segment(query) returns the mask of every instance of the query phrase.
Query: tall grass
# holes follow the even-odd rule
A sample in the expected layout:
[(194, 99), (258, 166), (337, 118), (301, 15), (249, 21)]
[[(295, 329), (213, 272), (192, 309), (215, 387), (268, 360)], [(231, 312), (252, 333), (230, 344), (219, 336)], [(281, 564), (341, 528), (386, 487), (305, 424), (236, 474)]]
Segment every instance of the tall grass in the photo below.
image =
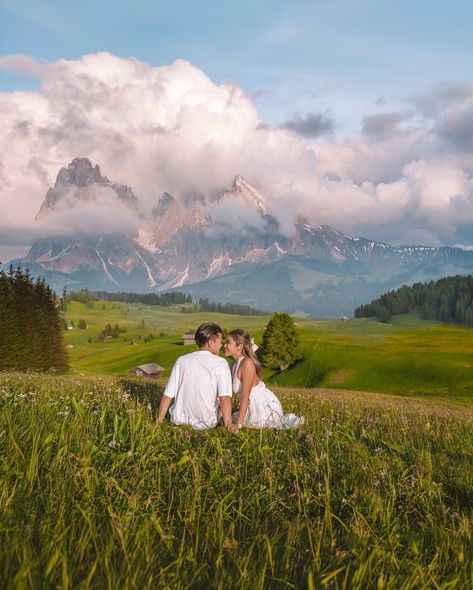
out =
[(204, 433), (155, 423), (155, 413), (161, 390), (153, 383), (108, 378), (78, 378), (11, 374), (0, 377), (0, 588), (120, 589), (125, 588), (337, 588), (364, 589), (473, 588), (473, 414), (449, 406), (389, 396), (328, 391), (278, 391), (286, 410), (305, 415), (307, 424), (297, 431), (244, 431), (235, 436), (220, 428)]

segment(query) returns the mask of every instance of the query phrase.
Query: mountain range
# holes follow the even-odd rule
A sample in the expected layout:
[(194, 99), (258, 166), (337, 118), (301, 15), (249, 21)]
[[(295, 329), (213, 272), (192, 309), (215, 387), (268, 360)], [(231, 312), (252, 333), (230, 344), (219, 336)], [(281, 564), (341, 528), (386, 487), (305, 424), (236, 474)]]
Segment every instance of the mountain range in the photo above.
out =
[(159, 197), (150, 211), (141, 211), (138, 200), (131, 188), (110, 180), (86, 158), (77, 158), (59, 171), (54, 187), (49, 189), (36, 217), (39, 223), (60, 210), (72, 212), (85, 202), (93, 204), (105, 195), (111, 208), (108, 214), (113, 217), (115, 204), (125, 210), (130, 220), (130, 231), (109, 232), (104, 218), (104, 231), (86, 232), (82, 231), (38, 239), (24, 258), (12, 261), (30, 267), (33, 275), (43, 276), (58, 291), (66, 284), (71, 291), (86, 287), (92, 290), (148, 292), (177, 289), (192, 294), (193, 298), (206, 297), (215, 301), (240, 303), (263, 309), (326, 317), (352, 314), (355, 307), (399, 286), (455, 274), (471, 274), (473, 270), (473, 251), (450, 247), (394, 246), (378, 241), (346, 235), (327, 225), (313, 227), (304, 218), (297, 218), (289, 235), (281, 230), (280, 224), (262, 194), (240, 175), (235, 178), (232, 185), (213, 195), (190, 194), (178, 199), (166, 191)]

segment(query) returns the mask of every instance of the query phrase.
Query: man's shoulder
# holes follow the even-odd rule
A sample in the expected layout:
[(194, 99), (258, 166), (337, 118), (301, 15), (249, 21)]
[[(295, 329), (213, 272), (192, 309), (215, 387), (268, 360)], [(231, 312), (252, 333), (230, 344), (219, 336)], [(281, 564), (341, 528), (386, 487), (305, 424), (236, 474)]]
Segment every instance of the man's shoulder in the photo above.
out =
[(229, 365), (226, 359), (216, 355), (214, 355), (216, 359), (215, 362), (217, 367), (221, 367), (229, 370)]
[(192, 361), (193, 357), (194, 359), (195, 352), (190, 352), (192, 353), (187, 353), (183, 355), (182, 355), (176, 359), (175, 364), (180, 365)]
[(224, 368), (229, 368), (227, 361), (223, 358), (217, 355), (200, 351), (196, 351), (185, 355), (180, 358), (184, 364), (189, 363), (196, 363), (203, 366), (210, 367), (217, 369)]

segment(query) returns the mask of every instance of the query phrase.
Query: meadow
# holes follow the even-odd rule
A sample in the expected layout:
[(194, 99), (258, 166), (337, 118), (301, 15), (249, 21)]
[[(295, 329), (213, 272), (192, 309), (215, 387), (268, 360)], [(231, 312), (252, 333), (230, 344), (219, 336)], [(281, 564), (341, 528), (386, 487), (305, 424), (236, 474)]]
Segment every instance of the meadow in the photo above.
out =
[[(297, 318), (302, 346), (302, 358), (296, 365), (281, 374), (265, 369), (265, 380), (275, 385), (294, 387), (320, 387), (388, 393), (402, 395), (440, 398), (468, 405), (473, 399), (473, 329), (443, 324), (439, 322), (421, 320), (414, 316), (395, 316), (390, 324), (384, 324), (372, 319), (361, 318), (344, 322), (340, 320), (315, 320), (311, 318)], [(269, 316), (237, 316), (207, 313), (181, 313), (182, 306), (164, 307), (105, 302), (97, 302), (92, 310), (79, 303), (73, 302), (68, 305), (66, 317), (73, 320), (76, 327), (66, 333), (72, 372), (79, 374), (97, 374), (124, 375), (133, 367), (141, 363), (156, 362), (166, 369), (162, 377), (167, 378), (174, 362), (181, 355), (196, 348), (181, 346), (181, 337), (184, 332), (197, 326), (204, 321), (215, 321), (225, 328), (244, 327), (254, 337), (257, 343), (261, 343), (263, 329), (269, 320)], [(97, 336), (107, 323), (127, 328), (127, 332), (114, 339), (98, 342)], [(80, 317), (90, 326), (87, 330), (77, 330)], [(151, 331), (156, 337), (146, 344), (144, 339)]]
[[(411, 590), (473, 588), (473, 411), (472, 330), (403, 316), (386, 325), (366, 318), (344, 322), (298, 318), (303, 356), (295, 366), (282, 373), (264, 372), (286, 411), (305, 416), (305, 424), (297, 430), (228, 432), (221, 427), (205, 432), (156, 423), (156, 412), (167, 375), (177, 357), (196, 348), (181, 346), (181, 334), (207, 320), (215, 321), (225, 328), (245, 327), (259, 343), (269, 316), (245, 317), (182, 312), (180, 307), (163, 308), (99, 301), (93, 308), (72, 301), (64, 314), (76, 327), (65, 332), (71, 367), (65, 375), (2, 373), (0, 381), (0, 587), (19, 589), (181, 589), (185, 588)], [(128, 376), (130, 367), (154, 361), (166, 368), (163, 379), (152, 381)], [(128, 331), (100, 342), (98, 336), (106, 324), (117, 324)], [(85, 320), (88, 329), (78, 330), (79, 318)]]
[(386, 395), (328, 390), (276, 390), (286, 409), (306, 416), (306, 425), (295, 431), (244, 431), (234, 435), (221, 428), (202, 432), (156, 423), (155, 414), (162, 387), (150, 381), (107, 376), (91, 377), (3, 374), (0, 389), (0, 588), (118, 589), (142, 588), (341, 589), (473, 589), (473, 410), (431, 401)]

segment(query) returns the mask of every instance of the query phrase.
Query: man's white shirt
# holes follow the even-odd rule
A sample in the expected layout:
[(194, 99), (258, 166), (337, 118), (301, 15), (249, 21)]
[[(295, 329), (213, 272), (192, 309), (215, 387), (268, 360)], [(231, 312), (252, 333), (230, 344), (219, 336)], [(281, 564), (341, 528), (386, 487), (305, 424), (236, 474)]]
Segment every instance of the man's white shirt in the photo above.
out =
[(170, 409), (171, 421), (177, 425), (186, 424), (191, 426), (195, 429), (206, 429), (215, 427), (221, 415), (218, 398), (232, 395), (231, 373), (226, 360), (206, 350), (202, 350), (184, 355), (177, 359), (164, 392), (166, 396), (174, 399), (174, 403)]

